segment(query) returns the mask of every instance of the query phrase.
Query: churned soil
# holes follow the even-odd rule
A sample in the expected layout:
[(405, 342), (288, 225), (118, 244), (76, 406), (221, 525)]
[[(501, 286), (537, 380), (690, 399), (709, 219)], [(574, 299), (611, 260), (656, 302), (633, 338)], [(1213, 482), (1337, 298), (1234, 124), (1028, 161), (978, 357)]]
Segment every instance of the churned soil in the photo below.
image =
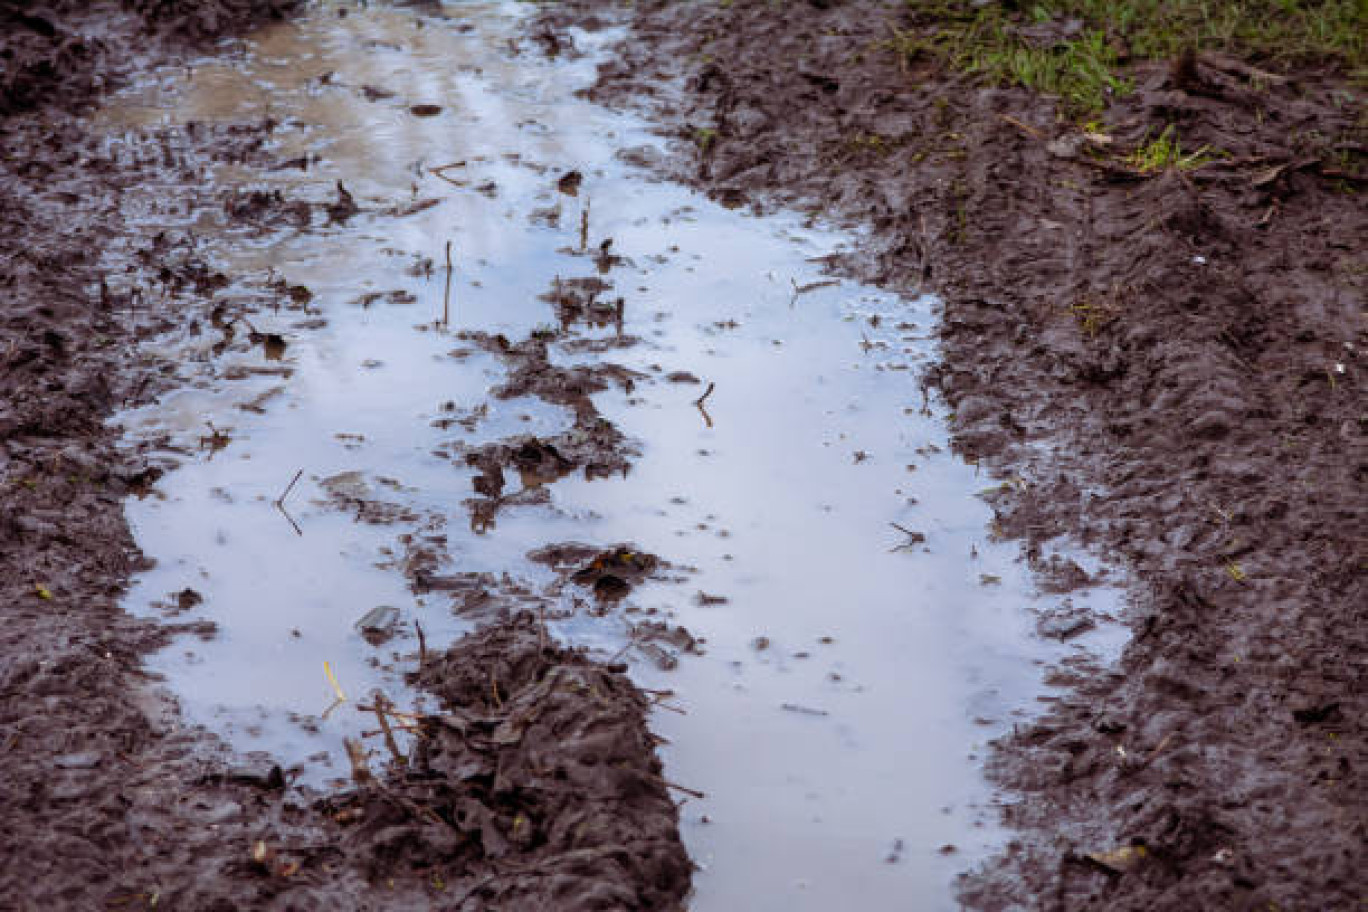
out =
[[(994, 499), (998, 532), (1020, 538), (1031, 562), (1056, 537), (1083, 543), (1134, 582), (1133, 637), (1117, 666), (1055, 676), (1071, 686), (1036, 722), (997, 742), (988, 767), (1008, 798), (1005, 815), (1017, 835), (1003, 855), (962, 879), (962, 898), (970, 907), (1135, 910), (1358, 908), (1368, 861), (1368, 675), (1365, 331), (1364, 107), (1356, 85), (1327, 68), (1271, 72), (1229, 55), (1189, 54), (1175, 61), (1124, 63), (1134, 87), (1085, 127), (1051, 100), (1021, 88), (990, 87), (927, 56), (896, 54), (889, 40), (936, 27), (934, 7), (876, 0), (698, 3), (641, 0), (620, 8), (579, 0), (547, 10), (539, 27), (549, 53), (574, 53), (574, 30), (626, 23), (627, 31), (590, 94), (597, 101), (642, 111), (677, 141), (658, 169), (731, 205), (794, 206), (865, 230), (859, 250), (833, 267), (867, 281), (942, 296), (941, 362), (925, 379), (948, 400), (958, 450), (1011, 480)], [(1171, 126), (1187, 150), (1217, 151), (1155, 169), (1138, 153)]]
[[(516, 592), (484, 608), (485, 627), (443, 652), (424, 656), (414, 681), (440, 698), (441, 712), (413, 717), (381, 705), (376, 722), (422, 731), (411, 757), (358, 761), (351, 788), (325, 795), (298, 788), (270, 757), (235, 755), (205, 731), (185, 725), (173, 700), (143, 668), (143, 656), (182, 635), (215, 636), (213, 623), (163, 623), (130, 617), (119, 606), (131, 575), (145, 565), (124, 519), (124, 498), (145, 495), (162, 470), (141, 445), (122, 445), (107, 420), (118, 408), (150, 402), (173, 382), (177, 367), (141, 343), (171, 329), (201, 324), (221, 330), (225, 345), (284, 344), (279, 338), (236, 338), (213, 294), (229, 283), (204, 257), (189, 231), (139, 232), (124, 207), (126, 192), (151, 182), (169, 212), (185, 215), (207, 207), (250, 230), (294, 230), (355, 214), (355, 204), (342, 186), (331, 203), (293, 200), (216, 185), (206, 177), (216, 163), (272, 168), (271, 122), (129, 130), (113, 141), (94, 135), (82, 113), (105, 91), (151, 66), (191, 53), (234, 52), (222, 41), (294, 8), (278, 0), (129, 0), (0, 4), (0, 555), (0, 906), (9, 909), (356, 909), (369, 908), (670, 909), (682, 906), (692, 871), (677, 832), (678, 817), (646, 727), (647, 702), (618, 666), (604, 666), (549, 640), (539, 619), (519, 614)], [(274, 292), (287, 309), (308, 292), (283, 285)]]

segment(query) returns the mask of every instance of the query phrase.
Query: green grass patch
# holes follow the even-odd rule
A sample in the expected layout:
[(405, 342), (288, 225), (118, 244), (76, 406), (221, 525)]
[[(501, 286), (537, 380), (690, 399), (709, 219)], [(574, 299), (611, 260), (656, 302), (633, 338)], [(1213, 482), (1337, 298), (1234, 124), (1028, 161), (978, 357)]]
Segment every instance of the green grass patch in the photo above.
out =
[(1045, 0), (1010, 11), (996, 3), (978, 7), (968, 0), (907, 0), (907, 28), (895, 28), (886, 46), (910, 65), (929, 59), (964, 72), (976, 73), (992, 84), (1018, 85), (1059, 98), (1069, 116), (1084, 116), (1104, 109), (1111, 98), (1123, 96), (1133, 89), (1122, 69), (1129, 59), (1171, 60), (1188, 50), (1229, 53), (1273, 71), (1308, 65), (1324, 65), (1342, 71), (1361, 84), (1368, 82), (1368, 0), (1120, 0)]
[(1277, 68), (1325, 62), (1351, 72), (1368, 68), (1368, 4), (1361, 0), (1126, 0), (1111, 3), (1100, 0), (1047, 0), (1032, 6), (1032, 17), (1079, 17), (1125, 42), (1130, 53), (1142, 58), (1169, 59), (1188, 49), (1226, 52)]
[(1170, 123), (1158, 137), (1143, 144), (1126, 157), (1126, 163), (1142, 173), (1155, 173), (1171, 169), (1184, 170), (1192, 170), (1200, 167), (1217, 157), (1208, 146), (1203, 146), (1194, 152), (1186, 153), (1182, 150), (1181, 142), (1174, 127)]

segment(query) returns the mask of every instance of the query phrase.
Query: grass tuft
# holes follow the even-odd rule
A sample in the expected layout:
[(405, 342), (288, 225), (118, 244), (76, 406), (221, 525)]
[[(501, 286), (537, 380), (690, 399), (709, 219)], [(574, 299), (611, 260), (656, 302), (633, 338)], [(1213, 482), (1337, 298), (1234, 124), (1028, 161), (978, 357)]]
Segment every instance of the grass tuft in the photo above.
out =
[(885, 46), (907, 65), (929, 60), (980, 76), (989, 83), (1020, 86), (1058, 97), (1069, 115), (1079, 116), (1101, 111), (1111, 98), (1123, 96), (1133, 89), (1120, 70), (1131, 59), (1171, 60), (1188, 51), (1214, 51), (1236, 55), (1273, 71), (1314, 64), (1342, 72), (1359, 84), (1368, 83), (1368, 3), (1363, 0), (1100, 0), (1044, 0), (1009, 11), (1003, 4), (976, 5), (969, 0), (907, 0), (908, 28), (895, 28)]
[(1138, 171), (1148, 174), (1173, 169), (1182, 171), (1196, 169), (1216, 158), (1209, 146), (1204, 146), (1191, 153), (1184, 153), (1175, 128), (1170, 123), (1157, 138), (1143, 144), (1126, 157), (1126, 163)]

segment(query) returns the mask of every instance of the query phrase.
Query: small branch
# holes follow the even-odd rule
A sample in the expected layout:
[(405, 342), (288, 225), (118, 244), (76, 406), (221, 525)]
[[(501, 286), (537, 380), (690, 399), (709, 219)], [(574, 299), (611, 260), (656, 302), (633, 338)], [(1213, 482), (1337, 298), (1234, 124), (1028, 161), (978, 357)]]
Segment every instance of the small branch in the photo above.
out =
[(435, 167), (429, 169), (429, 173), (456, 187), (464, 187), (465, 183), (447, 176), (444, 172), (448, 170), (461, 167), (465, 167), (466, 161), (458, 161)]
[(491, 667), (490, 676), (490, 685), (493, 704), (497, 710), (502, 710), (503, 706), (502, 700), (499, 694), (495, 669)]
[(299, 537), (303, 537), (302, 529), (281, 503), (278, 500), (274, 505), (276, 508), (284, 517)]
[(1000, 119), (1013, 126), (1035, 139), (1040, 140), (1044, 138), (1042, 133), (1038, 130), (1023, 122), (1007, 114), (999, 114)]
[(302, 475), (304, 469), (300, 468), (282, 493), (275, 501), (276, 506), (283, 508), (284, 502)]
[(715, 388), (715, 384), (710, 382), (706, 390), (703, 395), (694, 401), (694, 405), (698, 408), (704, 419), (707, 428), (711, 429), (714, 425), (713, 421), (704, 404)]
[(399, 750), (393, 734), (387, 714), (392, 705), (384, 694), (377, 691), (375, 695), (373, 710), (384, 736), (385, 743), (396, 764), (401, 767), (407, 765), (407, 759)]
[(452, 242), (448, 240), (445, 247), (446, 267), (446, 278), (444, 298), (444, 306), (443, 325), (449, 327), (451, 285), (453, 273), (452, 255), (451, 254)]
[(419, 644), (419, 651), (420, 675), (425, 669), (427, 658), (427, 651), (425, 635), (420, 623), (415, 620), (415, 628)]

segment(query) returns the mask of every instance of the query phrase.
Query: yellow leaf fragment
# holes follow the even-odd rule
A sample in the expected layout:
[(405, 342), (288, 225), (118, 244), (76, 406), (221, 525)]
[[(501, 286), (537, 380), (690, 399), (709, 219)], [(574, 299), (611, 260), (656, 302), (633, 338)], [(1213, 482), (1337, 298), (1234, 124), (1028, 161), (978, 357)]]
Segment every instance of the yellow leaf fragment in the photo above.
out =
[(47, 588), (40, 584), (35, 584), (34, 590), (38, 597), (44, 600), (53, 600), (53, 593)]
[(1147, 852), (1145, 846), (1124, 846), (1113, 850), (1101, 852), (1089, 853), (1086, 857), (1093, 862), (1107, 869), (1121, 874), (1134, 867), (1147, 856)]
[(345, 702), (347, 698), (331, 668), (329, 663), (325, 659), (323, 666), (326, 676), (334, 691), (339, 702)]

